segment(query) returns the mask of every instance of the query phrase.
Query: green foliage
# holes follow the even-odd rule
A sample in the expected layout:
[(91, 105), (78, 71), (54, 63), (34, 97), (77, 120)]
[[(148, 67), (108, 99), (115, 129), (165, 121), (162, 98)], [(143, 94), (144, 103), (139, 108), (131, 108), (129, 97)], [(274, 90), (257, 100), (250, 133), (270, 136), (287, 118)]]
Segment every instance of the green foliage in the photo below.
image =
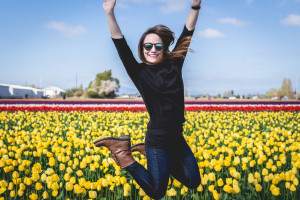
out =
[(281, 96), (285, 96), (289, 98), (289, 99), (293, 98), (292, 84), (290, 79), (284, 78), (284, 79), (281, 86), (280, 92)]
[(111, 70), (106, 70), (108, 71), (104, 71), (103, 73), (98, 73), (96, 76), (95, 80), (97, 83), (101, 83), (102, 80), (106, 80), (115, 81), (119, 87), (119, 80), (116, 78), (112, 77), (112, 73)]
[(66, 96), (69, 97), (80, 97), (82, 96), (84, 92), (83, 91), (83, 87), (81, 84), (79, 88), (73, 88), (66, 91)]
[(278, 94), (278, 90), (275, 88), (271, 88), (271, 89), (267, 91), (265, 95), (266, 95), (267, 98), (272, 98), (277, 96)]
[(97, 74), (94, 81), (90, 82), (90, 83), (87, 90), (86, 90), (84, 95), (89, 98), (112, 98), (116, 97), (115, 92), (117, 92), (120, 86), (119, 81), (117, 78), (112, 77), (112, 71), (110, 70), (108, 70)]

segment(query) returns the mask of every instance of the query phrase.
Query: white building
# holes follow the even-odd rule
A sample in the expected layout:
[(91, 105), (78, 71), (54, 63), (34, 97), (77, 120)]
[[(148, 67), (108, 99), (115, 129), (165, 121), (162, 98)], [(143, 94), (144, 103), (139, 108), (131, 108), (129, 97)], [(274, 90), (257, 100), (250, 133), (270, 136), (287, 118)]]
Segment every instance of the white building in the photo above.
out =
[(42, 98), (43, 94), (44, 96), (44, 92), (43, 90), (25, 86), (14, 85), (6, 84), (0, 84), (0, 98)]
[(64, 96), (62, 95), (65, 94), (66, 91), (63, 90), (59, 88), (54, 86), (51, 86), (44, 89), (44, 96), (52, 98)]
[(20, 99), (25, 98), (37, 98), (50, 97), (48, 98), (62, 97), (65, 93), (65, 91), (57, 87), (52, 86), (44, 89), (38, 89), (30, 87), (24, 86), (15, 85), (7, 84), (1, 84), (0, 82), (0, 99), (3, 98), (3, 99), (12, 98), (16, 98)]

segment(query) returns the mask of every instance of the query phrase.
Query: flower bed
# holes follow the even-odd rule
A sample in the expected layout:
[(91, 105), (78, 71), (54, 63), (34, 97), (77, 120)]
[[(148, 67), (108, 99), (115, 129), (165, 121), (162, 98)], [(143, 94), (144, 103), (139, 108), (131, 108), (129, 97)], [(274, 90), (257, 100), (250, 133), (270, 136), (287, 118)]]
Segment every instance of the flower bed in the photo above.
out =
[[(0, 199), (18, 199), (22, 200), (33, 199), (106, 199), (145, 200), (150, 199), (125, 170), (121, 170), (112, 159), (108, 149), (95, 147), (92, 141), (104, 137), (118, 137), (125, 134), (130, 134), (132, 145), (143, 142), (149, 117), (147, 112), (92, 112), (72, 111), (68, 110), (59, 112), (27, 112), (28, 107), (21, 107), (26, 112), (0, 112)], [(215, 111), (211, 112), (197, 111), (195, 112), (186, 112), (186, 121), (183, 128), (184, 136), (195, 156), (200, 169), (201, 183), (198, 188), (193, 190), (189, 189), (172, 177), (170, 179), (165, 200), (176, 199), (254, 199), (262, 200), (285, 199), (299, 199), (300, 141), (299, 123), (300, 117), (300, 112), (241, 112)], [(146, 158), (138, 153), (134, 153), (134, 157), (141, 165), (146, 166), (147, 162)], [(39, 109), (46, 110), (56, 108), (40, 106)], [(63, 107), (63, 109), (73, 109), (77, 107)]]
[[(58, 105), (52, 106), (47, 105), (47, 106), (42, 105), (40, 106), (17, 105), (13, 106), (0, 106), (0, 111), (35, 111), (33, 112), (40, 111), (99, 111), (120, 112), (124, 111), (139, 112), (146, 111), (146, 106), (138, 106), (134, 105), (128, 106), (114, 106), (116, 105), (108, 106), (62, 106)], [(192, 106), (186, 105), (185, 110), (188, 111), (243, 111), (247, 112), (252, 111), (256, 112), (261, 111), (300, 111), (300, 106), (296, 105), (297, 106), (265, 106), (267, 105), (253, 106), (246, 105), (240, 106), (217, 105), (211, 106), (202, 105)]]

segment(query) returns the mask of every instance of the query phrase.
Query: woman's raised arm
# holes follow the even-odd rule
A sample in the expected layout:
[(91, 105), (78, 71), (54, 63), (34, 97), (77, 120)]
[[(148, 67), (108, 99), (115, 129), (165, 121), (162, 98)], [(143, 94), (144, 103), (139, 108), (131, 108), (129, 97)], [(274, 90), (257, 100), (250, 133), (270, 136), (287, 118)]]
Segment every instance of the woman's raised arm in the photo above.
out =
[(196, 25), (200, 9), (201, 5), (201, 0), (193, 0), (193, 1), (189, 15), (186, 22), (186, 27), (189, 31), (194, 30)]
[(107, 20), (107, 21), (111, 35), (112, 38), (114, 39), (118, 39), (123, 38), (123, 35), (117, 22), (114, 13), (114, 9), (116, 4), (116, 0), (104, 0), (103, 4), (103, 8), (105, 12)]

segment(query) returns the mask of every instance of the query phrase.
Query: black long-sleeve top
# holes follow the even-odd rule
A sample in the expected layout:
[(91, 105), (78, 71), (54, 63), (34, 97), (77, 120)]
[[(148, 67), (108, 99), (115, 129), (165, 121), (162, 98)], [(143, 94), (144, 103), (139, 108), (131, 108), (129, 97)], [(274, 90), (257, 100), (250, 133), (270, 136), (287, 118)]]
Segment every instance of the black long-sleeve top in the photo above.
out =
[[(112, 39), (115, 45), (121, 60), (128, 74), (143, 98), (145, 105), (150, 117), (150, 120), (148, 125), (148, 129), (164, 129), (178, 125), (182, 125), (185, 121), (184, 114), (184, 86), (182, 76), (182, 67), (185, 59), (177, 59), (174, 61), (165, 61), (156, 65), (148, 65), (144, 63), (138, 63), (134, 57), (124, 37), (120, 39)], [(184, 37), (193, 35), (194, 30), (190, 31), (185, 27), (184, 28), (181, 35), (178, 39), (177, 42)]]

